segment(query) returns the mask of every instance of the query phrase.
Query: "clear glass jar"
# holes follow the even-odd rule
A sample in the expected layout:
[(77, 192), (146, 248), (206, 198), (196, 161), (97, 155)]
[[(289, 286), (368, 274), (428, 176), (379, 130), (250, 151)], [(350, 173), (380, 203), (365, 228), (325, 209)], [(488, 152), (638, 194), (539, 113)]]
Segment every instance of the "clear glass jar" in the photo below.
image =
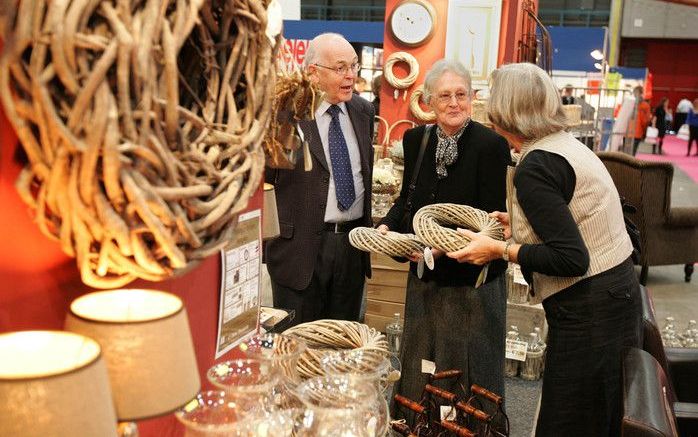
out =
[(399, 356), (400, 352), (401, 344), (401, 340), (403, 332), (403, 326), (400, 319), (400, 313), (394, 313), (394, 319), (391, 323), (386, 326), (386, 333), (389, 349), (392, 353)]
[(226, 392), (229, 398), (233, 400), (237, 406), (239, 412), (251, 412), (269, 409), (273, 403), (272, 391), (280, 379), (280, 375), (275, 367), (269, 361), (250, 358), (221, 362), (211, 367), (206, 374), (208, 380), (216, 387)]
[(527, 351), (526, 356), (526, 360), (522, 363), (521, 368), (520, 377), (525, 380), (537, 380), (541, 378), (543, 370), (544, 352), (540, 347), (539, 342), (538, 333), (532, 331), (529, 335)]
[(200, 393), (189, 403), (175, 412), (175, 416), (185, 427), (185, 437), (239, 437), (243, 435), (244, 421), (244, 414), (241, 414), (235, 401), (225, 391), (206, 391)]
[(261, 334), (256, 335), (241, 343), (238, 347), (247, 357), (258, 359), (262, 359), (270, 361), (273, 365), (281, 374), (285, 381), (294, 385), (300, 382), (300, 377), (297, 370), (297, 364), (300, 357), (306, 350), (307, 346), (305, 342), (298, 338), (282, 334)]
[(391, 368), (390, 362), (386, 353), (376, 350), (353, 349), (328, 353), (321, 360), (321, 366), (325, 374), (329, 376), (350, 376), (364, 383), (369, 384), (382, 391), (389, 372)]
[(302, 429), (295, 432), (298, 437), (372, 437), (384, 436), (388, 430), (389, 420), (387, 403), (374, 386), (350, 376), (326, 376), (309, 379), (298, 385), (297, 390), (299, 396), (306, 408)]
[(302, 339), (282, 334), (273, 334), (269, 333), (254, 336), (242, 342), (238, 347), (246, 356), (255, 359), (264, 360), (270, 363), (280, 378), (273, 387), (272, 394), (275, 405), (284, 408), (301, 407), (301, 402), (295, 395), (294, 389), (301, 380), (297, 367), (300, 356), (306, 351), (307, 345)]

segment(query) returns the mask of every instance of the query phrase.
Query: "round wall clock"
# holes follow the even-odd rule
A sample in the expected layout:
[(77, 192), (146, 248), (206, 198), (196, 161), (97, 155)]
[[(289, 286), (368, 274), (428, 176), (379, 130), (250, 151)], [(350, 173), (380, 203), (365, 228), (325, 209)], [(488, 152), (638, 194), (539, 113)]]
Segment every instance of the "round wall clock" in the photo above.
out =
[(436, 14), (433, 6), (427, 0), (404, 0), (396, 6), (392, 12), (388, 22), (391, 33), (396, 40), (404, 45), (412, 47), (420, 45), (424, 43), (433, 35), (436, 22)]

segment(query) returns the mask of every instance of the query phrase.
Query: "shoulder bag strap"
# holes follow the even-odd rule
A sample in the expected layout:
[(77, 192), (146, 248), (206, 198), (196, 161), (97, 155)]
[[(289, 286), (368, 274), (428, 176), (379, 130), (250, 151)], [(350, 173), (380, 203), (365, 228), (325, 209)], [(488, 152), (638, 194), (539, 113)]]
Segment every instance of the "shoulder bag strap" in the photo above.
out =
[(427, 125), (425, 128), (417, 158), (412, 174), (404, 209), (405, 214), (410, 214), (412, 207), (412, 199), (414, 191), (416, 187), (416, 183), (421, 167), (425, 151), (430, 135), (433, 125)]

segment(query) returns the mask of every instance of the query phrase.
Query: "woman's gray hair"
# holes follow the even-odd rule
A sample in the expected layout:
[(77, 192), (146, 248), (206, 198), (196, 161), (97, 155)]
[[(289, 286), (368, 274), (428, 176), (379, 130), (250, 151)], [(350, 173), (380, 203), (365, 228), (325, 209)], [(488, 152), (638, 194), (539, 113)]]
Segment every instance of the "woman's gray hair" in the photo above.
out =
[(548, 74), (538, 66), (528, 63), (517, 63), (503, 66), (493, 72), (490, 79), (490, 94), (487, 107), (489, 120), (500, 129), (529, 141), (539, 139), (551, 134), (565, 129), (569, 124), (563, 111), (560, 97), (557, 88)]
[(302, 64), (303, 68), (307, 68), (310, 65), (317, 63), (319, 59), (319, 53), (324, 45), (328, 42), (332, 40), (338, 39), (345, 40), (344, 36), (337, 33), (328, 32), (318, 35), (310, 41)]
[(424, 90), (422, 98), (425, 103), (429, 104), (432, 95), (437, 82), (446, 72), (450, 72), (464, 79), (468, 90), (468, 95), (470, 95), (472, 91), (472, 82), (470, 73), (462, 63), (456, 60), (446, 59), (441, 59), (433, 64), (431, 69), (426, 73), (424, 81)]

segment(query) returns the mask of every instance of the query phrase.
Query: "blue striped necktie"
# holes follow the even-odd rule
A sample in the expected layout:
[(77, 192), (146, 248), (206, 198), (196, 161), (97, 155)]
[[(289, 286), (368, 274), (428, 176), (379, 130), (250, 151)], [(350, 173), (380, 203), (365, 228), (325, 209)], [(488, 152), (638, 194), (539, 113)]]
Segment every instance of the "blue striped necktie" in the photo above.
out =
[(331, 105), (327, 111), (332, 117), (329, 127), (328, 135), (329, 151), (338, 206), (341, 211), (345, 211), (349, 209), (355, 201), (356, 197), (350, 158), (346, 141), (341, 129), (339, 118), (339, 112), (342, 110), (336, 105)]

